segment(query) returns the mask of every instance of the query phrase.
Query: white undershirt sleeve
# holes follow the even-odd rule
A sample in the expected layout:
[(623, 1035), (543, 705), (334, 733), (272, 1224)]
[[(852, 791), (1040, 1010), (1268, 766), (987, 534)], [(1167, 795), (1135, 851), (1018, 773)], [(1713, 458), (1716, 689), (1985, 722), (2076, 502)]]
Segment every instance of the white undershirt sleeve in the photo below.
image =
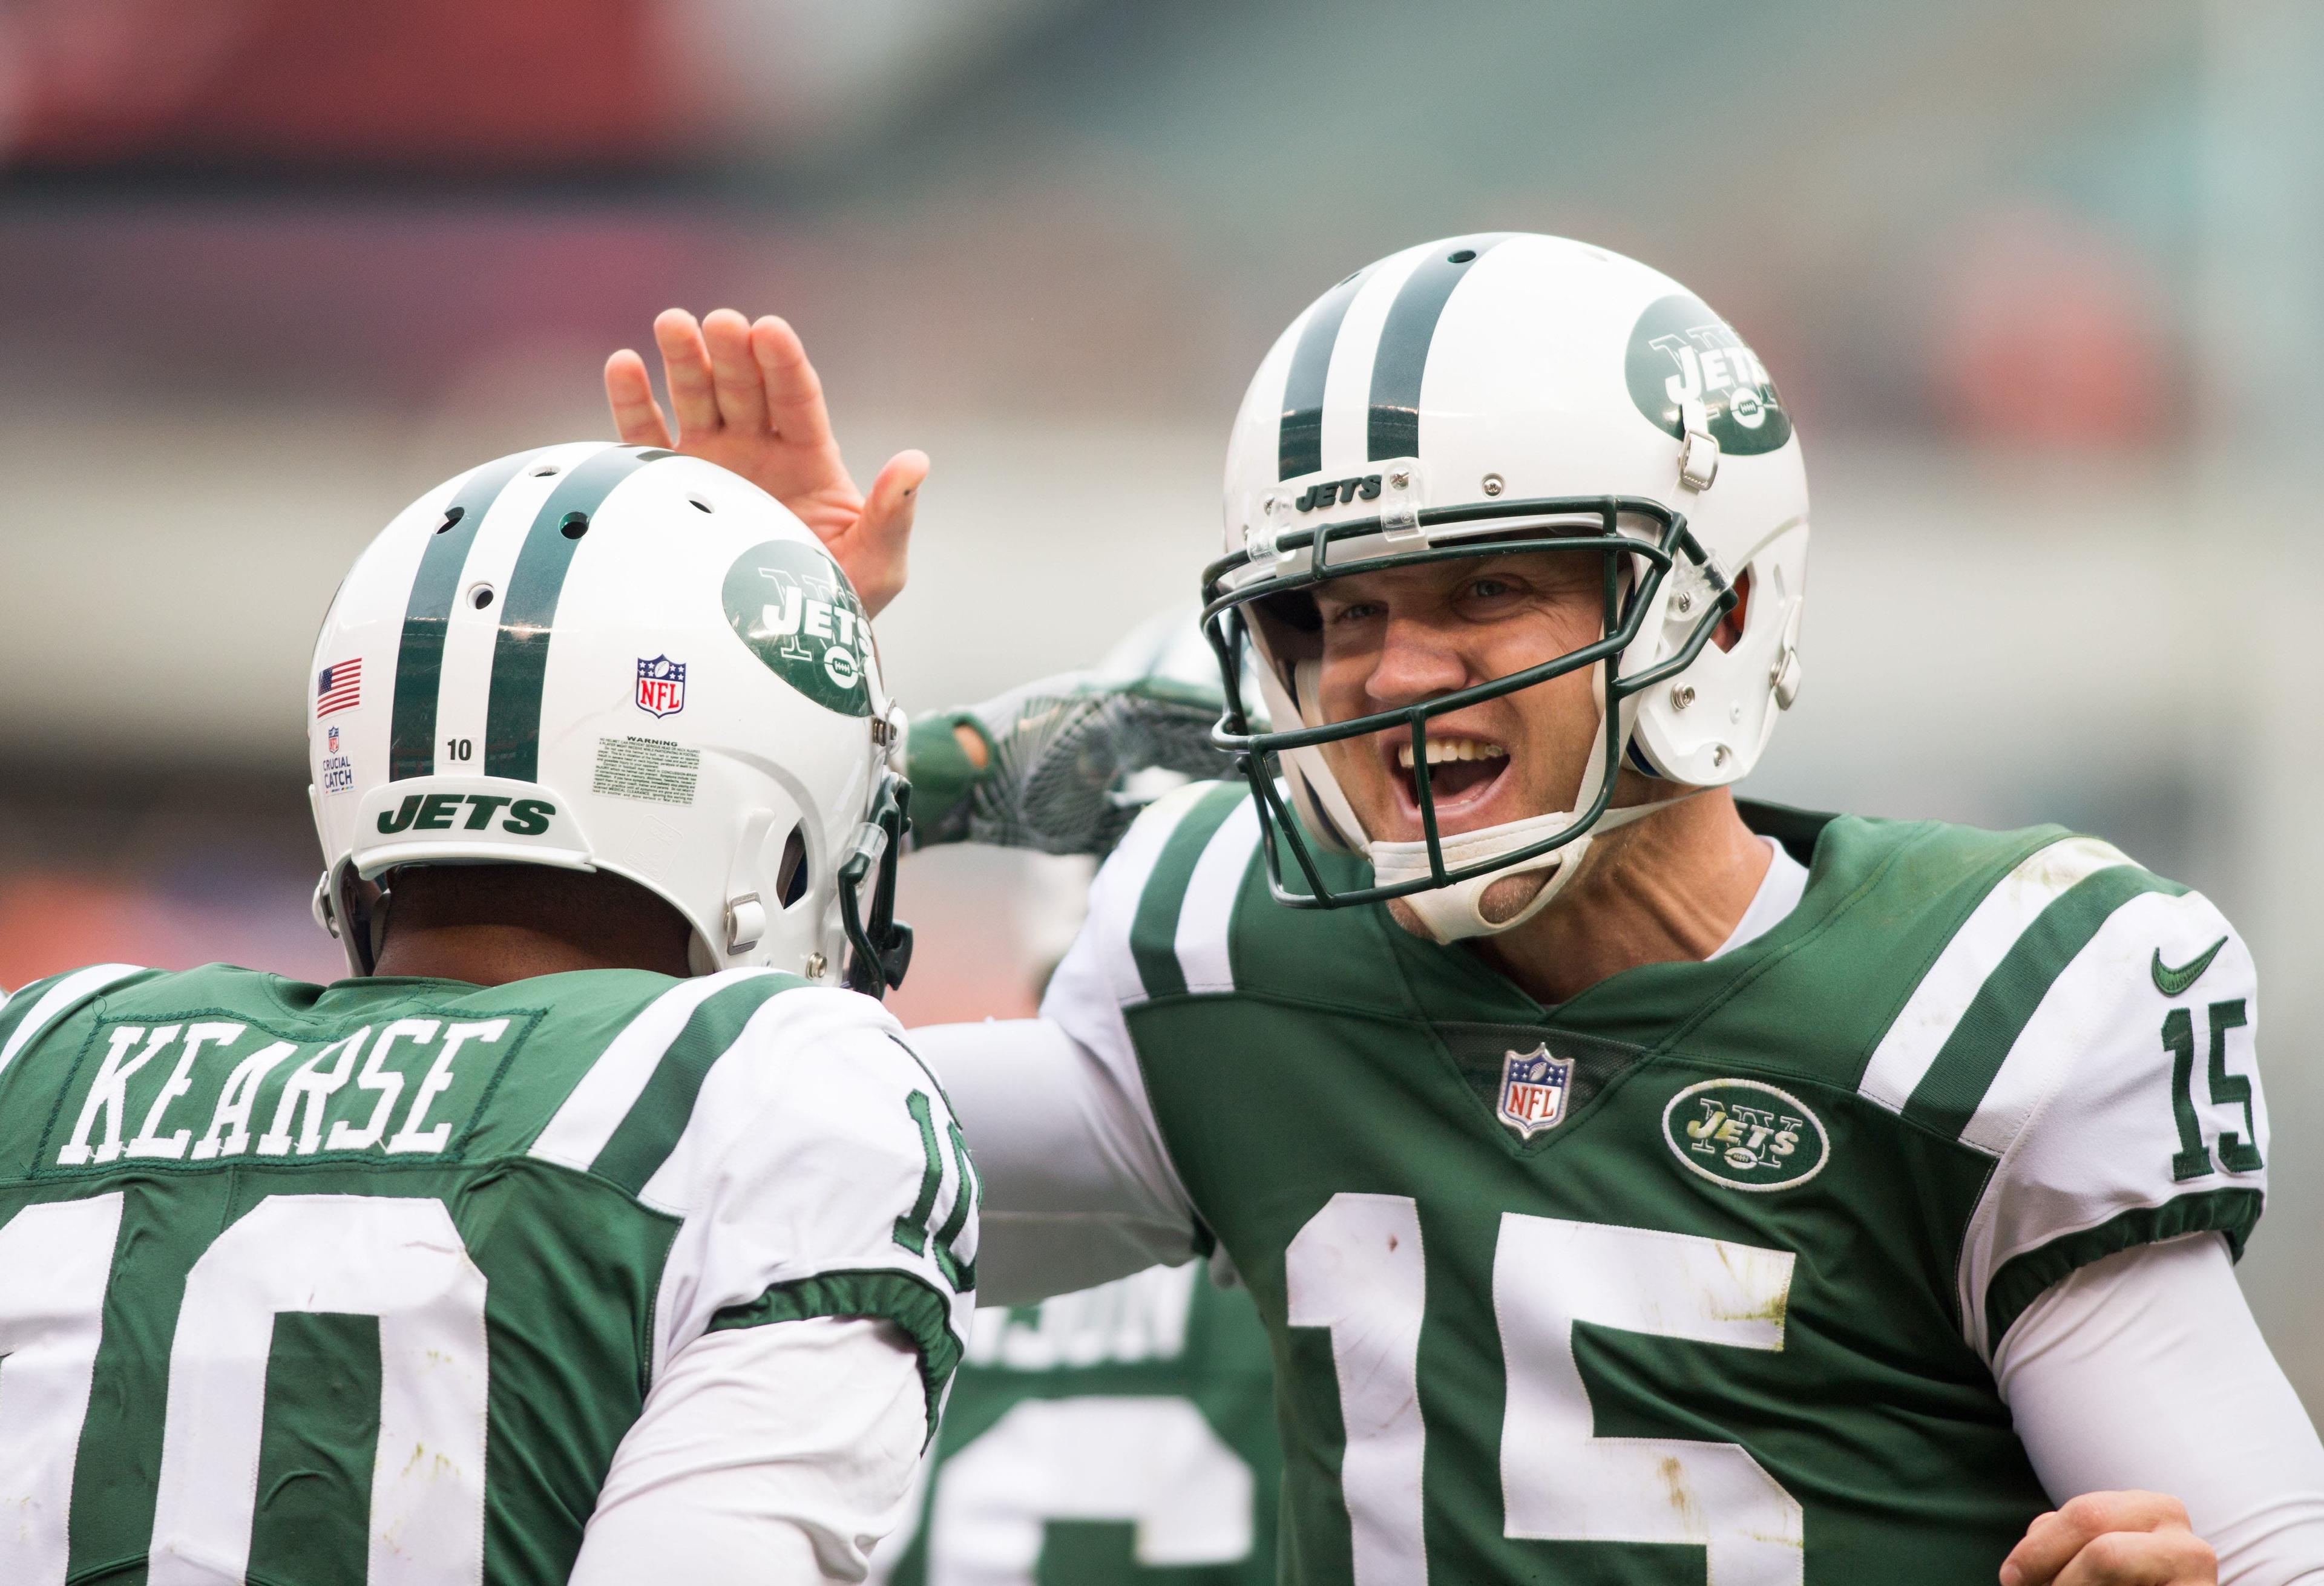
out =
[(865, 1579), (869, 1548), (901, 1520), (929, 1425), (918, 1352), (891, 1323), (860, 1318), (817, 1317), (709, 1332), (676, 1351), (620, 1444), (585, 1535), (571, 1586), (635, 1586), (660, 1581), (696, 1586), (776, 1586)]
[(2324, 1443), (2252, 1319), (2220, 1235), (2207, 1232), (2118, 1252), (2080, 1268), (2032, 1303), (2006, 1334), (1996, 1354), (1996, 1377), (2034, 1468), (2054, 1502), (2085, 1492), (2136, 1489), (2169, 1493), (2184, 1502), (2194, 1528), (2218, 1554), (2221, 1586), (2324, 1586)]
[(1127, 1072), (1103, 1060), (1052, 1017), (914, 1028), (911, 1044), (941, 1078), (969, 1145), (982, 1184), (978, 1298), (984, 1305), (1015, 1305), (1085, 1288), (1160, 1264), (1181, 1264), (1196, 1255), (1198, 1218), (1166, 1156), (1147, 1111), (1132, 1058)]

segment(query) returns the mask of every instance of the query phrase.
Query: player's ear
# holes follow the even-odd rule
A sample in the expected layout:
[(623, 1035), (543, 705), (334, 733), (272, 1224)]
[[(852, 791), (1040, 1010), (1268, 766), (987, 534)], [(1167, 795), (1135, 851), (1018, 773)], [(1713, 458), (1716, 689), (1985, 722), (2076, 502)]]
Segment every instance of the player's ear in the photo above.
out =
[(1751, 572), (1747, 567), (1735, 581), (1736, 604), (1721, 619), (1713, 634), (1713, 641), (1721, 650), (1729, 650), (1739, 641), (1745, 627), (1751, 589)]

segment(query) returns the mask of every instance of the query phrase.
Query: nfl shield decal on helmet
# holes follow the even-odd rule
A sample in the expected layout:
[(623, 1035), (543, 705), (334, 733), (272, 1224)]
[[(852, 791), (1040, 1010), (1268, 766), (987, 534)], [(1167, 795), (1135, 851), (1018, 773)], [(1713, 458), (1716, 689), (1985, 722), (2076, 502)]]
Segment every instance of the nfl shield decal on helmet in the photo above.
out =
[(1552, 1056), (1544, 1044), (1525, 1054), (1510, 1050), (1505, 1056), (1497, 1111), (1499, 1120), (1516, 1130), (1522, 1138), (1529, 1139), (1537, 1131), (1556, 1126), (1564, 1118), (1574, 1062)]
[(635, 701), (638, 707), (658, 717), (664, 717), (684, 709), (686, 665), (671, 661), (666, 655), (638, 660)]

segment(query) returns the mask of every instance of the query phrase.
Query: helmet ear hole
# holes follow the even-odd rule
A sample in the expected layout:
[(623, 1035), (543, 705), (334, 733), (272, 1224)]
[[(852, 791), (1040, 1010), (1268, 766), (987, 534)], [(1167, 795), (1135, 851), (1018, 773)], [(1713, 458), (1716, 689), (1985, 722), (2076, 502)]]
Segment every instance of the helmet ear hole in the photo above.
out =
[(787, 909), (796, 905), (807, 892), (809, 882), (808, 868), (803, 825), (795, 825), (788, 838), (778, 867), (775, 891), (781, 907)]

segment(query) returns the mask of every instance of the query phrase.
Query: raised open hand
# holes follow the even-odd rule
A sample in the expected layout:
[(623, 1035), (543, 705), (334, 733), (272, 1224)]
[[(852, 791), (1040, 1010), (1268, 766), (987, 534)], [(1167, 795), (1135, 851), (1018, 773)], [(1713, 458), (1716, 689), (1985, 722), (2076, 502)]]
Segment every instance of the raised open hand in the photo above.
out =
[(867, 494), (858, 490), (842, 459), (830, 424), (821, 383), (796, 332), (785, 320), (770, 315), (752, 323), (733, 309), (719, 309), (698, 323), (689, 312), (673, 307), (656, 317), (654, 332), (678, 427), (676, 436), (653, 393), (643, 358), (626, 347), (611, 355), (604, 368), (605, 389), (619, 437), (625, 443), (665, 447), (720, 465), (751, 480), (773, 495), (816, 532), (840, 564), (869, 613), (878, 613), (904, 586), (909, 536), (919, 487), (930, 466), (926, 453), (908, 449), (888, 460)]

